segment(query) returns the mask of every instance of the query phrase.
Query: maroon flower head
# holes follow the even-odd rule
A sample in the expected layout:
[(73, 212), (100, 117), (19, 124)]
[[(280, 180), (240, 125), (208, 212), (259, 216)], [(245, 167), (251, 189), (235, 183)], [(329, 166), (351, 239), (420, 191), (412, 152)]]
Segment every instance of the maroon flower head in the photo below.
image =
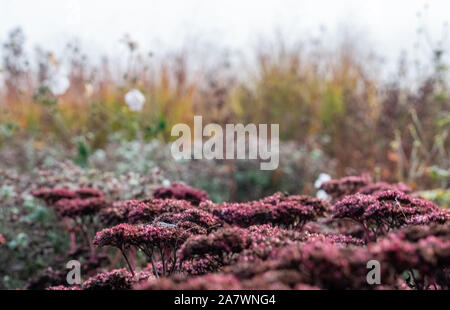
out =
[(296, 228), (302, 228), (308, 221), (312, 221), (325, 214), (328, 207), (328, 203), (319, 199), (307, 199), (303, 196), (288, 196), (277, 193), (273, 195), (257, 201), (252, 201), (245, 203), (223, 203), (212, 212), (226, 222), (243, 227), (247, 227), (252, 225), (273, 224), (288, 226), (292, 226)]
[(96, 189), (86, 187), (84, 188), (80, 188), (75, 191), (75, 193), (79, 198), (83, 199), (96, 197), (100, 198), (103, 197), (103, 193)]
[(248, 236), (247, 230), (235, 227), (233, 228), (227, 228), (216, 231), (206, 236), (201, 235), (189, 238), (182, 246), (179, 251), (179, 256), (181, 260), (192, 258), (199, 256), (201, 257), (207, 254), (220, 256), (240, 252), (249, 246), (251, 241)]
[(142, 202), (135, 200), (125, 200), (127, 201), (114, 202), (112, 206), (101, 210), (99, 216), (100, 221), (106, 226), (114, 226), (123, 223), (127, 223), (130, 211), (138, 207)]
[(149, 280), (147, 283), (142, 283), (136, 287), (136, 289), (145, 290), (232, 290), (243, 289), (239, 282), (237, 278), (232, 275), (222, 274), (208, 274), (204, 275), (185, 279), (173, 279), (168, 278), (154, 279)]
[(65, 188), (52, 188), (54, 189), (46, 188), (42, 188), (31, 193), (35, 197), (43, 200), (50, 206), (54, 204), (58, 201), (62, 199), (72, 199), (77, 198), (77, 195), (73, 192)]
[(182, 244), (191, 234), (188, 232), (175, 226), (151, 225), (142, 226), (142, 230), (139, 231), (136, 243), (139, 246), (144, 246), (148, 248), (156, 247), (161, 249), (166, 248), (174, 247), (176, 248)]
[(380, 204), (375, 197), (369, 195), (355, 194), (344, 197), (342, 200), (341, 200), (336, 203), (333, 208), (333, 218), (349, 218), (358, 220), (364, 216), (364, 214), (369, 207), (378, 208)]
[(199, 205), (201, 202), (209, 200), (209, 196), (206, 191), (200, 190), (202, 189), (197, 189), (181, 183), (175, 183), (171, 185), (166, 187), (161, 187), (157, 188), (154, 192), (154, 198), (169, 199), (174, 199), (185, 200), (190, 202), (194, 205)]
[(358, 193), (367, 195), (372, 194), (374, 194), (378, 192), (389, 190), (399, 191), (408, 194), (412, 192), (411, 188), (410, 188), (406, 185), (403, 183), (390, 184), (385, 182), (376, 182), (378, 183), (373, 183), (365, 186), (359, 189)]
[(100, 273), (92, 277), (85, 281), (82, 285), (82, 289), (87, 290), (124, 290), (131, 289), (133, 284), (133, 276), (125, 269), (119, 269), (104, 273)]
[(79, 199), (81, 198), (71, 199), (62, 199), (56, 202), (54, 206), (58, 213), (63, 217), (69, 217), (74, 218), (89, 215), (93, 215), (97, 213), (102, 209), (106, 208), (109, 203), (102, 197), (91, 197), (93, 198)]
[(151, 199), (143, 201), (138, 204), (134, 205), (130, 210), (128, 214), (128, 221), (131, 223), (148, 223), (153, 222), (155, 218), (165, 213), (178, 213), (193, 208), (190, 202), (182, 200), (170, 199)]
[(182, 222), (190, 222), (207, 229), (212, 229), (218, 227), (222, 224), (222, 221), (211, 213), (197, 209), (188, 209), (180, 213), (164, 213), (154, 221), (160, 221), (168, 223), (176, 224)]
[(206, 228), (199, 226), (199, 225), (192, 222), (186, 221), (180, 221), (182, 222), (178, 222), (176, 225), (179, 229), (183, 230), (193, 235), (204, 235), (208, 234), (208, 230)]
[(335, 179), (322, 183), (320, 189), (324, 190), (324, 191), (334, 199), (338, 199), (347, 195), (354, 194), (364, 187), (370, 184), (371, 182), (370, 178), (366, 174), (361, 176), (350, 176), (339, 179)]
[(412, 196), (400, 191), (388, 190), (369, 195), (357, 194), (347, 196), (335, 203), (333, 210), (333, 218), (349, 218), (360, 224), (364, 228), (365, 232), (366, 241), (373, 241), (378, 236), (387, 234), (390, 229), (397, 228), (407, 225), (412, 225), (434, 223), (445, 223), (449, 218), (448, 211), (442, 211), (438, 206), (431, 202), (418, 197)]
[(111, 228), (107, 228), (97, 233), (93, 241), (93, 244), (99, 247), (108, 246), (113, 246), (122, 249), (126, 248), (131, 245), (137, 244), (141, 232), (145, 229), (141, 226), (135, 226), (128, 224), (124, 223), (115, 226)]

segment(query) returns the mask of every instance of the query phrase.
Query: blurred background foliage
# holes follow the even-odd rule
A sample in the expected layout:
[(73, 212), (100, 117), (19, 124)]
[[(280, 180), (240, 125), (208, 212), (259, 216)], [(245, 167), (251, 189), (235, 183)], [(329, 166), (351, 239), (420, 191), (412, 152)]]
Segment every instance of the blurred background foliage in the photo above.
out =
[[(205, 123), (280, 123), (280, 139), (301, 152), (321, 154), (316, 172), (298, 176), (305, 184), (313, 182), (321, 170), (335, 177), (368, 172), (378, 179), (404, 182), (416, 189), (448, 188), (450, 163), (449, 148), (450, 104), (447, 65), (444, 60), (446, 51), (440, 43), (432, 47), (426, 71), (413, 70), (404, 58), (399, 59), (398, 71), (388, 79), (379, 77), (383, 62), (376, 55), (376, 48), (361, 49), (356, 40), (343, 38), (339, 45), (331, 47), (319, 40), (309, 44), (302, 42), (267, 41), (257, 47), (251, 61), (237, 60), (225, 52), (217, 54), (213, 61), (204, 61), (187, 49), (155, 59), (154, 55), (141, 52), (137, 43), (126, 35), (122, 41), (129, 49), (129, 56), (122, 67), (106, 58), (96, 65), (74, 41), (68, 44), (63, 56), (37, 47), (32, 56), (24, 50), (25, 35), (20, 28), (11, 31), (2, 46), (2, 73), (4, 86), (0, 90), (0, 153), (4, 162), (23, 170), (35, 168), (29, 157), (44, 149), (56, 149), (60, 160), (71, 159), (81, 167), (92, 167), (90, 156), (118, 145), (136, 141), (142, 144), (157, 140), (164, 144), (171, 141), (170, 130), (175, 123), (192, 124), (194, 115), (202, 115)], [(283, 189), (290, 179), (286, 171), (297, 171), (287, 167), (296, 163), (282, 163), (279, 170), (269, 173), (253, 170), (257, 165), (249, 165), (248, 171), (243, 172), (238, 162), (217, 163), (216, 171), (223, 169), (232, 171), (233, 194), (218, 193), (218, 197), (242, 200), (249, 184), (259, 183), (253, 190), (259, 193)], [(132, 89), (138, 89), (146, 98), (143, 108), (138, 111), (130, 108), (124, 101), (124, 95)], [(142, 154), (123, 159), (132, 166)], [(199, 187), (212, 187), (212, 183), (198, 179)], [(297, 191), (309, 192), (315, 189), (299, 187)], [(13, 149), (23, 150), (26, 145), (27, 156)]]

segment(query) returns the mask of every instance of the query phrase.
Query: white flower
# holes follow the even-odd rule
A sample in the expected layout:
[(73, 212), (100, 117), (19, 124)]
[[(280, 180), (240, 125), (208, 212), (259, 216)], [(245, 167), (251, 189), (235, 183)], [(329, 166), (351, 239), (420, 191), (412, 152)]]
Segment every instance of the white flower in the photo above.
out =
[(52, 93), (57, 96), (64, 94), (70, 86), (70, 82), (68, 78), (64, 75), (60, 74), (56, 74), (50, 81), (49, 85), (48, 86)]
[(326, 200), (330, 200), (332, 198), (323, 190), (319, 190), (318, 192), (317, 190), (316, 196), (317, 198)]
[(140, 111), (145, 103), (146, 100), (144, 96), (140, 91), (136, 89), (131, 89), (125, 96), (125, 101), (126, 103), (132, 111)]
[(331, 176), (325, 173), (321, 173), (317, 179), (316, 180), (314, 184), (315, 188), (320, 188), (320, 187), (323, 183), (328, 181), (331, 180)]

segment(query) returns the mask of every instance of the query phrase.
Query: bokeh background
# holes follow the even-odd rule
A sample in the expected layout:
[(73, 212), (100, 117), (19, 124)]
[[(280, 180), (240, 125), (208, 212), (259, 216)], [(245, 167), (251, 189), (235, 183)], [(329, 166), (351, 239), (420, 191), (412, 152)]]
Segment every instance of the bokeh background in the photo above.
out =
[[(247, 201), (277, 192), (316, 194), (314, 183), (321, 174), (337, 177), (367, 173), (374, 179), (392, 182), (401, 181), (443, 206), (449, 206), (450, 156), (450, 107), (448, 14), (450, 5), (447, 1), (180, 1), (135, 1), (71, 0), (55, 1), (3, 0), (0, 4), (0, 215), (2, 233), (7, 237), (10, 254), (1, 257), (0, 274), (4, 288), (22, 287), (30, 275), (46, 266), (51, 257), (63, 249), (67, 241), (59, 231), (53, 215), (30, 195), (31, 190), (41, 187), (66, 186), (70, 187), (89, 186), (100, 189), (113, 199), (143, 198), (150, 195), (153, 187), (179, 181), (207, 190), (214, 201)], [(194, 115), (202, 115), (205, 123), (280, 123), (280, 168), (274, 171), (259, 171), (259, 163), (251, 161), (175, 161), (170, 154), (171, 128), (176, 123), (192, 124)], [(144, 95), (144, 104), (137, 109), (124, 98), (133, 89)]]

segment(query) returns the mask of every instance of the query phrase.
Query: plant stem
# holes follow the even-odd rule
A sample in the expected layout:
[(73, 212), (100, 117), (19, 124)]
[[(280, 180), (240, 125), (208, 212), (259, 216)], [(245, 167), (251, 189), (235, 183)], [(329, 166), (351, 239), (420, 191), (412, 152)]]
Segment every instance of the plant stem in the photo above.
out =
[(125, 253), (124, 249), (121, 248), (120, 251), (121, 249), (122, 254), (124, 257), (128, 266), (133, 277), (135, 276), (134, 270), (133, 269)]

